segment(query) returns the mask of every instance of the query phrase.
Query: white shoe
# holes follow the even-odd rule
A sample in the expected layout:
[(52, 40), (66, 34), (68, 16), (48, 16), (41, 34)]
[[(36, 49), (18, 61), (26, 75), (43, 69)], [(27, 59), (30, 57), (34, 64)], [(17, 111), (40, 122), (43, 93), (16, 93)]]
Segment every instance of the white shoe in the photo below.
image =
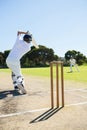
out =
[(24, 88), (23, 84), (18, 84), (18, 88), (21, 90), (22, 94), (26, 94), (27, 93), (25, 89)]

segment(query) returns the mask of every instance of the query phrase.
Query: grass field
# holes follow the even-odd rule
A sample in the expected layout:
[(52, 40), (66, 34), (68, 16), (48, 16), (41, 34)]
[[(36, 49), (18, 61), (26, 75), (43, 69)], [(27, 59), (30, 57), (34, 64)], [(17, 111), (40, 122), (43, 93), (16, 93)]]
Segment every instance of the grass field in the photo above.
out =
[[(73, 68), (73, 73), (68, 72), (70, 71), (70, 68), (68, 67), (64, 67), (64, 79), (67, 80), (73, 80), (79, 82), (85, 82), (86, 84), (87, 80), (87, 66), (79, 66), (79, 71), (78, 73), (74, 67)], [(24, 68), (22, 69), (22, 73), (26, 75), (33, 76), (45, 77), (49, 77), (50, 75), (50, 68), (49, 67), (45, 67), (43, 68)], [(8, 73), (11, 71), (8, 69), (0, 69), (0, 72), (4, 72)], [(55, 73), (55, 66), (54, 69), (54, 78), (56, 76)]]

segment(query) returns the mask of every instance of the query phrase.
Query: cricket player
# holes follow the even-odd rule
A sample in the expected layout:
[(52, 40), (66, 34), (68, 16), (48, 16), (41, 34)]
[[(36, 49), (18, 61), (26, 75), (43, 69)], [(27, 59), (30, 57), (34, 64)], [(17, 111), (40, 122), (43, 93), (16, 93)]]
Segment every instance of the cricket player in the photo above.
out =
[(76, 61), (72, 56), (70, 59), (70, 72), (73, 72), (72, 67), (74, 66), (78, 72), (79, 72), (76, 62)]
[[(21, 72), (20, 60), (24, 54), (26, 54), (30, 49), (30, 43), (32, 40), (32, 36), (27, 33), (29, 32), (25, 32), (19, 31), (17, 33), (17, 38), (15, 43), (6, 60), (7, 66), (11, 69), (12, 73), (12, 78), (15, 91), (16, 90), (20, 90), (22, 94), (26, 94), (26, 91), (24, 87), (24, 79)], [(22, 34), (22, 38), (21, 36)]]

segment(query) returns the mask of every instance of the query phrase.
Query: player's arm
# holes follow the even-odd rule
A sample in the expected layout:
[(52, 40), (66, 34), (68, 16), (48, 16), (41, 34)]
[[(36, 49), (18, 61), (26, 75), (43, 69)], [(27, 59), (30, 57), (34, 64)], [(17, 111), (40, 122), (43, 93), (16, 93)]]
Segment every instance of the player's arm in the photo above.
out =
[(22, 34), (28, 34), (28, 30), (27, 32), (19, 31), (17, 32), (17, 36), (18, 36)]

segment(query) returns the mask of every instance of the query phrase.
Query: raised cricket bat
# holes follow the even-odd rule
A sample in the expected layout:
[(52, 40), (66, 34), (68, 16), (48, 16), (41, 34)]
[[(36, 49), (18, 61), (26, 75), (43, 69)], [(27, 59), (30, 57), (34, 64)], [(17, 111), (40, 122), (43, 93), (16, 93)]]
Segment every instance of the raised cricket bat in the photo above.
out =
[[(33, 36), (32, 37), (32, 43), (36, 48), (40, 48), (39, 47), (35, 40)], [(27, 31), (29, 35), (33, 35), (28, 31)]]

